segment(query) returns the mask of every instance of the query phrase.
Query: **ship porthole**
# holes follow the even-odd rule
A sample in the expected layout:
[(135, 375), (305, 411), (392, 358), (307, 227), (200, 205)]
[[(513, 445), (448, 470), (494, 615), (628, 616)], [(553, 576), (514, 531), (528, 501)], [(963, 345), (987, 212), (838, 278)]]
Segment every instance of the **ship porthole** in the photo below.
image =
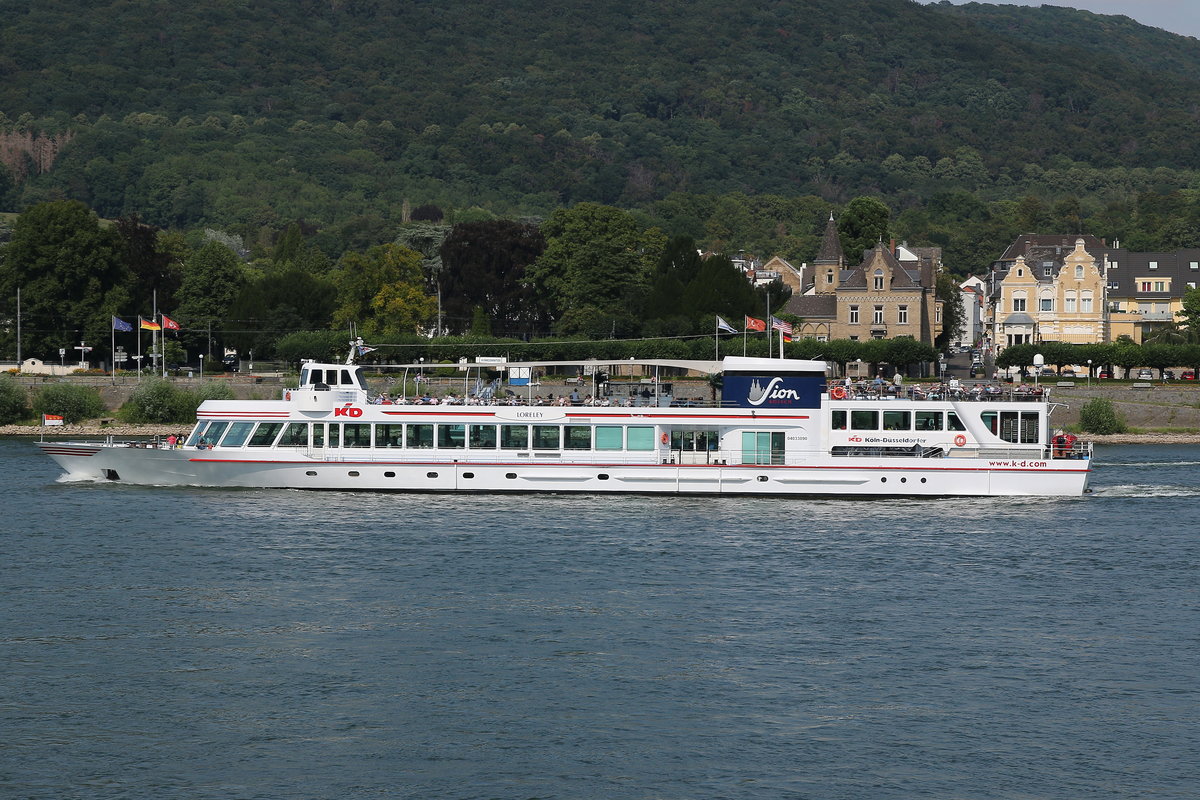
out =
[(882, 477), (881, 480), (882, 483), (886, 483), (887, 482), (887, 478), (886, 477)]
[(510, 479), (516, 479), (518, 474), (510, 472), (506, 474), (505, 478)]
[(348, 474), (351, 477), (357, 477), (361, 474), (357, 471), (349, 471)]
[(927, 482), (927, 479), (923, 477), (922, 479), (921, 477), (921, 483), (923, 483), (923, 484)]
[(316, 476), (317, 472), (313, 470), (309, 470), (305, 472), (307, 476)]
[(470, 479), (474, 478), (474, 473), (472, 472), (464, 472), (461, 476), (465, 479)]
[(427, 474), (427, 478), (436, 478), (438, 477), (438, 473), (436, 472), (428, 472)]
[(605, 473), (601, 473), (596, 477), (600, 480), (609, 480), (609, 474)]
[(907, 482), (907, 478), (906, 477), (902, 477), (900, 480), (901, 483), (905, 483)]
[(759, 482), (766, 482), (768, 481), (768, 477), (764, 475), (761, 475), (756, 477)]
[(396, 472), (388, 471), (384, 473), (384, 477), (390, 478), (394, 478), (396, 476)]

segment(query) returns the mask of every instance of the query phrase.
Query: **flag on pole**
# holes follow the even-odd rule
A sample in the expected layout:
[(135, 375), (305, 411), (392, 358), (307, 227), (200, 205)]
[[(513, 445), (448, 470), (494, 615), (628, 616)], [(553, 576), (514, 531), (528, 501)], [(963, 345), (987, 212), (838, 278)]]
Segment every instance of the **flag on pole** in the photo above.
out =
[(64, 417), (61, 415), (47, 414), (43, 414), (43, 426), (60, 426), (64, 425)]
[(722, 332), (737, 333), (738, 331), (722, 318), (718, 315), (716, 318), (716, 324), (717, 330)]
[(362, 345), (357, 346), (358, 355), (364, 355), (368, 353), (376, 351), (379, 348), (375, 348)]
[(146, 320), (139, 316), (139, 329), (155, 331), (161, 330), (161, 325), (151, 320)]
[(771, 325), (772, 329), (780, 331), (789, 336), (793, 333), (793, 328), (791, 324), (780, 319), (774, 316), (771, 316)]
[(131, 324), (120, 319), (113, 315), (112, 320), (112, 327), (114, 331), (129, 332), (133, 332), (133, 327)]
[(161, 315), (162, 325), (162, 329), (169, 330), (180, 330), (179, 324), (169, 318), (165, 314)]
[(766, 321), (748, 316), (745, 316), (745, 326), (746, 330), (749, 330), (763, 332), (766, 330)]

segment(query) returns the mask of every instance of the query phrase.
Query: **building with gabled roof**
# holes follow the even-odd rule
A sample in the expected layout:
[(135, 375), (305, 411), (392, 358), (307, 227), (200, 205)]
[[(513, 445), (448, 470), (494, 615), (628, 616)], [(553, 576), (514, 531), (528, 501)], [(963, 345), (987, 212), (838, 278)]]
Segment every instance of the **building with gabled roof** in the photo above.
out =
[(941, 329), (941, 304), (936, 297), (936, 277), (941, 268), (941, 248), (910, 248), (906, 245), (885, 247), (882, 242), (864, 253), (860, 265), (848, 267), (837, 233), (836, 223), (831, 214), (820, 247), (812, 266), (812, 279), (803, 292), (792, 296), (783, 310), (802, 319), (796, 335), (815, 338), (863, 340), (909, 336), (930, 346)]

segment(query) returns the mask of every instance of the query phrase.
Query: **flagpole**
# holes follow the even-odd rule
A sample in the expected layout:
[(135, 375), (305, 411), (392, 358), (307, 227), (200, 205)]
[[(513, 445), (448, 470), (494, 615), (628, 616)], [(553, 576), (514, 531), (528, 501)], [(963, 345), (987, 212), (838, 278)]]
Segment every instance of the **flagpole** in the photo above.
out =
[(766, 297), (767, 319), (766, 319), (768, 338), (768, 358), (773, 358), (773, 351), (772, 347), (773, 343), (773, 335), (769, 332), (773, 329), (771, 327), (770, 297), (770, 293), (766, 292)]
[(137, 369), (137, 383), (140, 384), (141, 376), (141, 363), (142, 357), (141, 334), (141, 327), (142, 319), (141, 315), (138, 315), (138, 322), (136, 334), (137, 340), (137, 353), (138, 353), (136, 361)]
[(719, 334), (720, 330), (719, 315), (714, 322), (715, 327), (714, 334), (714, 361), (719, 361)]
[(743, 332), (743, 356), (746, 357), (747, 353), (747, 326), (744, 319)]
[(165, 355), (165, 326), (163, 322), (164, 316), (160, 314), (159, 324), (162, 335), (160, 340), (161, 342), (160, 354), (161, 358), (162, 376), (165, 380), (167, 376), (167, 369)]
[(115, 323), (110, 319), (110, 367), (111, 383), (116, 386), (115, 363)]

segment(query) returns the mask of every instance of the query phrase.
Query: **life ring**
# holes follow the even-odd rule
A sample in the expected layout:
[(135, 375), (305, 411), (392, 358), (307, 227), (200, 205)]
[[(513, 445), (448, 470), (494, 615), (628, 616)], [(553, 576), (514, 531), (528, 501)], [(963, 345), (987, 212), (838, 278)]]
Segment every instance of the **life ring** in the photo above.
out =
[(832, 399), (841, 400), (846, 398), (847, 394), (845, 387), (840, 385), (838, 386), (834, 386), (830, 391), (830, 395)]
[(667, 445), (669, 441), (669, 437), (667, 433), (662, 433), (660, 437), (660, 441), (663, 445)]
[(966, 436), (959, 434), (954, 437), (954, 444), (959, 447), (964, 447), (967, 441)]

